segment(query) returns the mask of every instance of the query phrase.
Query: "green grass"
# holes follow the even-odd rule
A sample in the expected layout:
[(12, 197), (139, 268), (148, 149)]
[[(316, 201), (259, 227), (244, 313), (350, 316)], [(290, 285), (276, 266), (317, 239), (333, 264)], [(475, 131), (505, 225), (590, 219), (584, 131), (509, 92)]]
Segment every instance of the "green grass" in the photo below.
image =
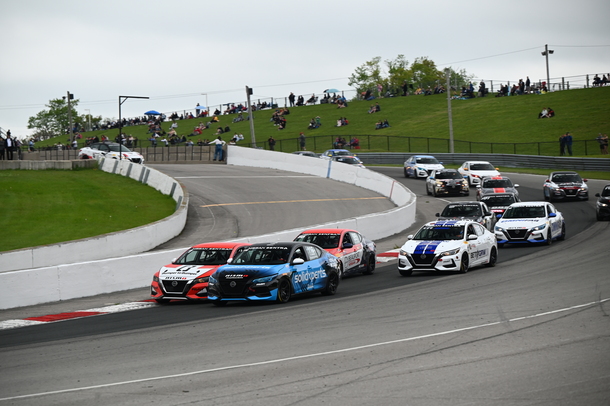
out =
[(85, 238), (145, 225), (171, 215), (175, 208), (175, 203), (171, 197), (164, 195), (152, 188), (129, 178), (95, 169), (69, 171), (49, 170), (36, 171), (14, 170), (0, 170), (0, 200), (4, 214), (0, 218), (0, 228), (4, 237), (0, 250), (6, 251)]

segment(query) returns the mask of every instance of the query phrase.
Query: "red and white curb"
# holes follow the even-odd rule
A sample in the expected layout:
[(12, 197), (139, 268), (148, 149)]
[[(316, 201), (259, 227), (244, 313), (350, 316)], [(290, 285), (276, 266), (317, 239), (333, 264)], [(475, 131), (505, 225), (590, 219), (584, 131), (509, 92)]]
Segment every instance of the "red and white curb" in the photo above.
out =
[(34, 317), (30, 317), (23, 319), (17, 319), (0, 321), (0, 330), (36, 325), (60, 321), (99, 315), (122, 312), (124, 311), (135, 310), (152, 307), (157, 305), (154, 300), (144, 300), (146, 301), (132, 302), (85, 310)]
[(398, 256), (400, 250), (398, 249), (394, 249), (396, 250), (392, 250), (385, 252), (377, 254), (377, 262), (389, 262), (393, 260), (396, 260)]

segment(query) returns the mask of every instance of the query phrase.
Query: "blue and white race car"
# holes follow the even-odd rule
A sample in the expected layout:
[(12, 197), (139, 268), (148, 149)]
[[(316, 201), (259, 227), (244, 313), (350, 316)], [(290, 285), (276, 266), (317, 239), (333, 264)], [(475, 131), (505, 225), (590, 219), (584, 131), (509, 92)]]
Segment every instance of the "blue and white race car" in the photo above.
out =
[(499, 247), (502, 247), (505, 243), (514, 244), (524, 244), (537, 243), (550, 245), (553, 240), (561, 240), (565, 239), (566, 231), (565, 222), (561, 212), (557, 211), (555, 207), (550, 203), (544, 202), (520, 202), (511, 204), (496, 224), (494, 228)]
[(407, 177), (422, 178), (426, 178), (436, 170), (444, 169), (444, 166), (434, 156), (428, 155), (415, 155), (408, 158), (404, 163), (404, 176)]
[(445, 271), (458, 271), (465, 274), (471, 267), (479, 265), (495, 266), (498, 252), (495, 235), (477, 222), (466, 220), (458, 220), (456, 221), (435, 221), (425, 224), (414, 236), (410, 235), (407, 241), (400, 249), (398, 259), (398, 271), (403, 276), (409, 276), (416, 271), (430, 272)]
[(340, 279), (338, 264), (338, 259), (315, 244), (300, 242), (258, 243), (247, 247), (230, 261), (228, 265), (221, 266), (214, 274), (209, 277), (208, 286), (208, 298), (214, 305), (223, 305), (230, 301), (274, 301), (283, 303), (288, 302), (293, 295), (315, 292), (320, 292), (324, 295), (335, 295)]

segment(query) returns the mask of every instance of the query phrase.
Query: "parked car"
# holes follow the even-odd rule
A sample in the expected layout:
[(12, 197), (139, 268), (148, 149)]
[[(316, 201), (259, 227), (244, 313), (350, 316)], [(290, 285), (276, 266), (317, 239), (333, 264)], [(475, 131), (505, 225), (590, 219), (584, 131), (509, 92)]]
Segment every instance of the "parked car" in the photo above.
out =
[(444, 169), (444, 166), (434, 156), (428, 155), (415, 155), (408, 158), (404, 163), (404, 177), (424, 178), (428, 177), (435, 170)]
[(467, 179), (470, 186), (475, 186), (480, 184), (482, 177), (491, 176), (500, 176), (500, 172), (490, 163), (486, 161), (467, 161), (462, 164), (458, 170), (463, 176)]
[(335, 295), (340, 281), (337, 258), (316, 245), (302, 242), (277, 242), (254, 244), (245, 248), (231, 260), (229, 264), (220, 267), (209, 279), (208, 299), (215, 305), (220, 306), (230, 301), (273, 301), (283, 303), (287, 302), (295, 295), (316, 292), (320, 292), (324, 295)]
[(400, 249), (398, 259), (398, 271), (403, 276), (409, 276), (415, 271), (434, 272), (443, 271), (457, 271), (465, 274), (471, 267), (479, 265), (496, 266), (498, 252), (496, 240), (494, 234), (479, 224), (468, 220), (460, 220), (458, 221), (435, 221), (427, 223), (414, 235), (407, 236), (408, 240)]
[(610, 219), (610, 184), (606, 184), (601, 193), (596, 193), (595, 196), (599, 198), (596, 203), (596, 215), (598, 220)]
[(430, 175), (426, 179), (426, 191), (428, 195), (438, 196), (439, 195), (454, 195), (467, 196), (471, 193), (467, 182), (457, 170), (453, 169), (438, 169), (432, 171)]
[(111, 142), (101, 142), (97, 143), (93, 143), (80, 149), (79, 148), (78, 159), (95, 159), (101, 156), (103, 157), (115, 159), (124, 159), (135, 163), (144, 164), (144, 157), (140, 154), (138, 152), (132, 151), (123, 145)]
[(552, 172), (543, 185), (543, 189), (544, 199), (551, 202), (558, 200), (588, 200), (588, 192), (587, 179), (582, 179), (577, 172), (569, 171), (558, 171), (556, 172)]
[(515, 194), (518, 198), (518, 193), (517, 188), (520, 186), (517, 184), (513, 184), (509, 177), (503, 176), (495, 176), (491, 177), (485, 177), (481, 179), (480, 185), (477, 185), (477, 200), (481, 200), (481, 197), (488, 194), (507, 193)]
[(458, 202), (453, 202), (448, 204), (441, 213), (436, 213), (436, 216), (441, 220), (469, 220), (474, 221), (482, 225), (489, 230), (493, 232), (493, 227), (496, 219), (495, 218), (486, 204), (482, 202), (474, 201), (462, 201)]
[(367, 239), (356, 230), (348, 229), (331, 229), (310, 229), (302, 232), (293, 240), (316, 244), (339, 259), (339, 273), (341, 278), (346, 275), (361, 273), (369, 275), (374, 272), (376, 264), (376, 244), (372, 241)]

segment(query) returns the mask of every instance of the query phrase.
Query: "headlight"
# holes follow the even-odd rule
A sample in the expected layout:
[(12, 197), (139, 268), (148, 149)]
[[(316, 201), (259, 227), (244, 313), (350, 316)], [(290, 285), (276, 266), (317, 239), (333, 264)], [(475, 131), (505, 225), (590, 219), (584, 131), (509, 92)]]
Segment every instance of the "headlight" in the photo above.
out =
[(408, 255), (407, 252), (401, 249), (399, 252), (399, 255), (402, 256), (406, 256)]
[(545, 229), (546, 225), (547, 224), (543, 224), (532, 228), (531, 231), (539, 231)]
[(193, 282), (194, 284), (199, 283), (208, 283), (210, 278), (211, 277), (201, 277), (193, 280)]
[(153, 278), (153, 282), (159, 282), (159, 278), (158, 275), (154, 275)]
[(217, 283), (217, 280), (213, 277), (215, 276), (211, 275), (208, 278), (208, 283), (212, 284), (213, 283)]
[(461, 248), (457, 248), (455, 249), (449, 250), (441, 253), (440, 256), (446, 256), (455, 255), (459, 253), (460, 249)]
[(274, 275), (271, 276), (255, 279), (251, 282), (254, 283), (266, 283), (270, 282), (277, 277)]
[(496, 225), (494, 228), (495, 231), (503, 232), (507, 231), (504, 228)]
[(607, 203), (599, 202), (597, 202), (597, 205), (600, 207), (607, 207), (608, 205)]

